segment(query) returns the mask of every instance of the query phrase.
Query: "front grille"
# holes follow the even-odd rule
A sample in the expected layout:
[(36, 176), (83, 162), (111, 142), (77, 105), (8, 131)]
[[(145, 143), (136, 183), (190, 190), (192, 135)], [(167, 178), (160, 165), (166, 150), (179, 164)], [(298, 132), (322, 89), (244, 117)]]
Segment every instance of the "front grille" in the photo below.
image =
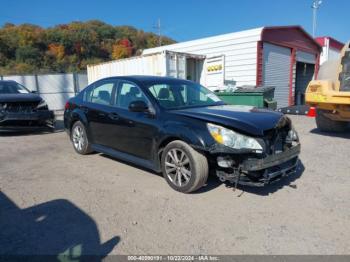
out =
[(29, 120), (31, 121), (23, 120), (8, 120), (2, 123), (1, 122), (1, 127), (33, 127), (42, 126), (43, 124), (44, 123), (36, 120)]
[(31, 113), (35, 111), (38, 104), (37, 102), (7, 102), (5, 103), (0, 103), (0, 111), (2, 111), (10, 113)]

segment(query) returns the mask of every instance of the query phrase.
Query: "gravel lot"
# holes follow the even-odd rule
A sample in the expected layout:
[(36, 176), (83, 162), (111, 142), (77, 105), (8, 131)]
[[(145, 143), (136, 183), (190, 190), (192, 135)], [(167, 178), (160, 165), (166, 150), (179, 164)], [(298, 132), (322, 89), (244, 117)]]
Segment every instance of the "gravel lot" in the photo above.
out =
[(350, 254), (350, 160), (350, 135), (335, 136), (319, 133), (315, 128), (314, 120), (303, 116), (291, 116), (302, 141), (301, 163), (298, 174), (277, 184), (262, 188), (241, 188), (235, 191), (227, 185), (218, 182), (217, 178), (211, 178), (205, 188), (194, 194), (183, 194), (173, 191), (161, 176), (129, 165), (100, 154), (81, 156), (75, 153), (65, 132), (42, 134), (10, 135), (0, 136), (0, 253), (46, 253), (57, 254), (66, 252), (89, 254), (275, 254)]

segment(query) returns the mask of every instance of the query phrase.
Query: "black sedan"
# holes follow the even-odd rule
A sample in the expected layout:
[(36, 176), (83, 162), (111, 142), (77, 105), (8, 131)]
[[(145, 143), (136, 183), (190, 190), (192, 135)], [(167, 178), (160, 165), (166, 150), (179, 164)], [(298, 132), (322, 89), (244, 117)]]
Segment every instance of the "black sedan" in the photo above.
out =
[(147, 76), (132, 76), (128, 77), (113, 77), (100, 80), (90, 85), (78, 95), (67, 102), (64, 115), (64, 123), (76, 151), (82, 155), (94, 151), (101, 152), (119, 159), (162, 173), (169, 185), (175, 190), (188, 193), (197, 190), (205, 184), (210, 171), (214, 171), (221, 181), (229, 181), (238, 184), (262, 186), (295, 172), (300, 151), (300, 146), (297, 134), (293, 128), (290, 119), (280, 113), (252, 107), (226, 105), (213, 93), (199, 84), (189, 81), (171, 78)]
[(30, 91), (25, 87), (14, 81), (6, 81), (2, 80), (0, 83), (0, 132), (9, 131), (18, 131), (48, 128), (52, 130), (54, 128), (55, 120), (54, 113), (48, 109), (48, 106), (44, 100), (38, 95)]

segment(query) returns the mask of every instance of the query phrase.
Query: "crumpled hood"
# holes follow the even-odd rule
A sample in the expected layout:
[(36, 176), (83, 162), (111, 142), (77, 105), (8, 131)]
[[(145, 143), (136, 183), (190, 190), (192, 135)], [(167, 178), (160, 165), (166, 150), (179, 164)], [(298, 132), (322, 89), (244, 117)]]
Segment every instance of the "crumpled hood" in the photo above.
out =
[(281, 113), (265, 109), (260, 109), (250, 106), (226, 105), (221, 106), (216, 106), (192, 108), (187, 109), (173, 110), (172, 113), (198, 119), (204, 120), (204, 121), (220, 125), (255, 136), (263, 136), (265, 130), (267, 130), (275, 128), (283, 118), (287, 118)]
[(42, 99), (39, 95), (30, 93), (25, 93), (27, 94), (0, 94), (0, 102), (36, 102), (40, 102)]

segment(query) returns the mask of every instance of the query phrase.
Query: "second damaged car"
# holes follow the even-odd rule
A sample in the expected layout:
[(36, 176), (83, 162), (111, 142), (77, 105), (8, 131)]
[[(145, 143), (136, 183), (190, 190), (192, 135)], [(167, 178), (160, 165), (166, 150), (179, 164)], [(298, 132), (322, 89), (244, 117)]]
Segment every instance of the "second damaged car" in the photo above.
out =
[(8, 81), (2, 80), (0, 83), (0, 132), (45, 129), (54, 130), (55, 119), (53, 111), (50, 111), (46, 103), (39, 95), (32, 92), (15, 81)]
[(289, 118), (280, 113), (248, 106), (237, 106), (227, 105), (208, 89), (194, 82), (170, 78), (147, 76), (132, 76), (128, 77), (113, 77), (100, 80), (90, 85), (74, 98), (67, 102), (64, 117), (64, 123), (77, 154), (86, 154), (93, 151), (101, 152), (122, 160), (151, 169), (157, 172), (161, 172), (168, 183), (175, 190), (186, 193), (195, 191), (206, 184), (208, 174), (212, 171), (223, 181), (254, 186), (263, 186), (295, 172), (300, 151), (299, 139)]

